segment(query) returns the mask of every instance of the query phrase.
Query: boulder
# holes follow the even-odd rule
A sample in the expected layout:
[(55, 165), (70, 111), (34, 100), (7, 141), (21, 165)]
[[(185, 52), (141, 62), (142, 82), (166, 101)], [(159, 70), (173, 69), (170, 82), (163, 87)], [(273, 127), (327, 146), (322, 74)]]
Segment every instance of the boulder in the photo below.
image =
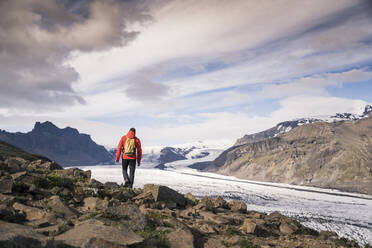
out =
[(23, 172), (19, 172), (12, 174), (11, 173), (11, 177), (14, 179), (12, 180), (16, 180), (20, 179), (27, 174), (27, 171), (21, 171)]
[(100, 238), (92, 237), (94, 238), (91, 238), (81, 247), (86, 248), (123, 248), (123, 246), (121, 244), (108, 241), (101, 238)]
[(294, 233), (298, 230), (298, 228), (294, 223), (290, 223), (284, 222), (280, 224), (279, 228), (280, 232), (286, 235), (290, 235)]
[[(239, 243), (239, 238), (237, 241), (236, 238), (234, 236), (230, 238), (217, 235), (219, 236), (213, 236), (209, 238), (208, 239), (204, 244), (203, 248), (224, 248), (228, 247), (235, 248), (245, 247), (247, 246), (234, 245), (234, 243)], [(251, 247), (250, 245), (249, 247)]]
[(117, 189), (120, 187), (117, 183), (113, 182), (106, 182), (104, 185), (104, 187), (106, 190)]
[(123, 188), (112, 188), (108, 193), (111, 197), (118, 200), (125, 201), (129, 199), (133, 199), (131, 198), (134, 197), (135, 193), (131, 189)]
[(169, 240), (171, 248), (192, 248), (194, 247), (193, 242), (194, 244), (194, 239), (192, 234), (189, 230), (185, 229), (178, 229), (174, 231), (169, 233), (166, 235)]
[(45, 162), (41, 160), (34, 160), (36, 161), (32, 161), (29, 165), (28, 163), (27, 169), (30, 170), (34, 170), (38, 169), (45, 170), (63, 170), (63, 167), (62, 167), (55, 162), (53, 161), (49, 161)]
[[(58, 169), (53, 172), (56, 174), (64, 177), (75, 178), (73, 179), (89, 180), (91, 177), (91, 172), (90, 170), (86, 171), (76, 168), (70, 168), (68, 169)], [(104, 184), (99, 183), (102, 185)]]
[(214, 208), (222, 208), (227, 209), (228, 207), (228, 203), (220, 196), (217, 197), (217, 198), (213, 200), (214, 206)]
[(184, 195), (184, 198), (190, 202), (190, 203), (194, 204), (196, 201), (196, 197), (189, 192), (188, 193)]
[(208, 210), (210, 211), (214, 209), (215, 203), (214, 205), (214, 201), (213, 199), (206, 196), (202, 198), (196, 206), (193, 207), (196, 209)]
[(16, 210), (24, 212), (26, 214), (26, 218), (28, 221), (41, 220), (49, 221), (56, 218), (55, 217), (52, 213), (47, 212), (43, 209), (36, 208), (21, 204), (21, 203), (16, 202), (13, 204), (13, 208)]
[(256, 223), (255, 223), (250, 219), (245, 219), (241, 228), (242, 231), (246, 233), (250, 233), (253, 234), (255, 232), (256, 228)]
[(67, 206), (60, 198), (61, 197), (54, 195), (56, 196), (53, 196), (48, 199), (47, 206), (54, 212), (61, 215), (66, 218), (71, 218), (76, 217), (77, 213), (75, 210)]
[(21, 223), (24, 221), (25, 221), (25, 214), (15, 210), (13, 207), (3, 203), (4, 204), (0, 204), (0, 219), (8, 222)]
[(0, 247), (6, 247), (29, 248), (35, 248), (44, 247), (46, 244), (46, 240), (45, 236), (41, 235), (37, 231), (30, 227), (18, 224), (5, 222), (0, 220)]
[(136, 204), (141, 205), (154, 203), (155, 201), (153, 196), (151, 192), (142, 192), (142, 193), (132, 198), (136, 203)]
[(8, 158), (5, 162), (7, 165), (8, 169), (10, 173), (14, 173), (22, 171), (26, 170), (25, 169), (24, 167), (26, 167), (28, 163), (25, 159), (18, 157), (10, 157), (12, 158)]
[(84, 199), (84, 205), (83, 210), (87, 211), (91, 211), (104, 210), (108, 207), (108, 203), (109, 203), (107, 200), (101, 199), (97, 197), (88, 197)]
[(12, 192), (13, 180), (12, 178), (6, 177), (2, 177), (0, 180), (0, 193), (10, 193)]
[(194, 218), (199, 215), (196, 209), (192, 208), (187, 208), (187, 209), (180, 211), (180, 217), (187, 219)]
[(177, 203), (178, 206), (183, 207), (186, 205), (186, 200), (183, 195), (177, 192), (172, 189), (165, 186), (151, 184), (148, 184), (144, 185), (144, 193), (149, 192), (151, 193), (153, 197), (156, 202), (162, 201), (165, 202), (173, 202)]
[(129, 203), (131, 204), (123, 204), (119, 202), (107, 208), (106, 213), (127, 224), (127, 226), (130, 226), (132, 230), (142, 230), (146, 227), (147, 221), (145, 215), (140, 211), (139, 207), (135, 204)]
[(15, 201), (15, 197), (13, 196), (0, 193), (0, 204), (13, 205), (14, 201)]
[(228, 205), (231, 211), (237, 212), (244, 213), (247, 211), (247, 206), (244, 202), (237, 200), (234, 200), (230, 201)]
[(101, 243), (108, 242), (109, 244), (122, 245), (130, 245), (143, 242), (143, 238), (124, 226), (119, 229), (112, 226), (107, 226), (102, 222), (95, 219), (91, 219), (75, 225), (75, 227), (69, 230), (62, 234), (55, 237), (55, 240), (59, 240), (64, 242), (69, 245), (79, 247), (88, 247), (89, 242), (93, 242), (92, 239), (96, 238)]

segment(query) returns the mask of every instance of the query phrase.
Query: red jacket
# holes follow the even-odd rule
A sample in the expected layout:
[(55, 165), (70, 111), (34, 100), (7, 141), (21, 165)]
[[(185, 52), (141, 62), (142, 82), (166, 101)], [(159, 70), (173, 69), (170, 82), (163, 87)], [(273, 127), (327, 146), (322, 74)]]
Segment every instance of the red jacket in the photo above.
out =
[(127, 135), (121, 138), (117, 148), (116, 155), (116, 160), (118, 163), (121, 154), (124, 148), (124, 146), (126, 142), (127, 137), (130, 138), (135, 138), (135, 140), (136, 152), (137, 154), (133, 156), (128, 156), (124, 154), (124, 152), (123, 151), (122, 159), (137, 159), (138, 164), (140, 164), (142, 156), (141, 142), (140, 141), (137, 137), (135, 137), (135, 133), (133, 131), (129, 131)]

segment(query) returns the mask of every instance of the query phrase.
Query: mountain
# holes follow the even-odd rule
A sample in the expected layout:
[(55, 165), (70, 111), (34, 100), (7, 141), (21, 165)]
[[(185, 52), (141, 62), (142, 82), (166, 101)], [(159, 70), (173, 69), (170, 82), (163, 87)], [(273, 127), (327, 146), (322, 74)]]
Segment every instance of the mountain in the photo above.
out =
[(246, 179), (261, 181), (266, 181), (331, 188), (362, 193), (372, 194), (372, 117), (351, 121), (343, 121), (331, 123), (325, 122), (318, 122), (299, 126), (286, 133), (273, 137), (232, 147), (225, 151), (213, 161), (205, 164), (192, 165), (197, 168)]
[(372, 106), (366, 105), (363, 112), (361, 114), (347, 113), (337, 113), (331, 116), (321, 116), (306, 118), (294, 119), (296, 120), (282, 122), (278, 124), (274, 127), (264, 131), (257, 133), (244, 136), (236, 141), (235, 146), (241, 145), (243, 144), (250, 143), (267, 139), (267, 138), (274, 137), (280, 134), (288, 132), (297, 127), (306, 124), (318, 122), (328, 122), (333, 123), (331, 122), (345, 121), (356, 120), (366, 118), (372, 116)]
[[(224, 140), (218, 141), (200, 141), (182, 144), (171, 146), (164, 146), (144, 147), (142, 148), (143, 152), (142, 163), (147, 163), (146, 167), (151, 167), (163, 169), (167, 167), (164, 164), (182, 160), (189, 161), (195, 160), (206, 159), (211, 160), (215, 158), (221, 153), (228, 147), (232, 144), (230, 141)], [(116, 155), (116, 149), (109, 149), (110, 153), (114, 156)]]
[(63, 166), (76, 165), (93, 165), (112, 162), (113, 159), (111, 154), (102, 146), (96, 144), (89, 135), (80, 133), (75, 128), (68, 127), (61, 129), (56, 126), (52, 123), (47, 121), (43, 123), (37, 122), (36, 123), (32, 131), (27, 133), (10, 133), (0, 129), (0, 139), (6, 142), (22, 149), (30, 153), (39, 154), (48, 157)]

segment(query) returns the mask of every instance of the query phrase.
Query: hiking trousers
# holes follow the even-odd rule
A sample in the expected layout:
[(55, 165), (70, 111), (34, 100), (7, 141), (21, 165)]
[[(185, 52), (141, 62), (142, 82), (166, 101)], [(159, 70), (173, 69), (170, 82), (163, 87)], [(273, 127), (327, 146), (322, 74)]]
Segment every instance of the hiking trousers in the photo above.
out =
[[(135, 170), (136, 162), (136, 160), (134, 159), (122, 159), (122, 172), (125, 182), (128, 186), (132, 188), (133, 187)], [(129, 177), (127, 171), (128, 169), (129, 166)]]

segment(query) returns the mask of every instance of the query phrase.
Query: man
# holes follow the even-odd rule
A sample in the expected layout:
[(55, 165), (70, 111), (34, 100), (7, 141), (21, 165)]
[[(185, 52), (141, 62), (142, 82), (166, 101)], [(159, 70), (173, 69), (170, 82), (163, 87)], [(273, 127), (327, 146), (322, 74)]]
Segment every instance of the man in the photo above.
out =
[[(140, 166), (142, 155), (141, 143), (139, 139), (135, 136), (135, 132), (136, 132), (135, 128), (131, 128), (127, 134), (121, 138), (117, 148), (116, 157), (116, 163), (118, 163), (120, 158), (121, 153), (123, 152), (122, 159), (122, 171), (125, 182), (125, 186), (133, 188), (136, 160), (138, 161), (138, 166)], [(130, 172), (129, 177), (127, 171), (129, 165)]]

